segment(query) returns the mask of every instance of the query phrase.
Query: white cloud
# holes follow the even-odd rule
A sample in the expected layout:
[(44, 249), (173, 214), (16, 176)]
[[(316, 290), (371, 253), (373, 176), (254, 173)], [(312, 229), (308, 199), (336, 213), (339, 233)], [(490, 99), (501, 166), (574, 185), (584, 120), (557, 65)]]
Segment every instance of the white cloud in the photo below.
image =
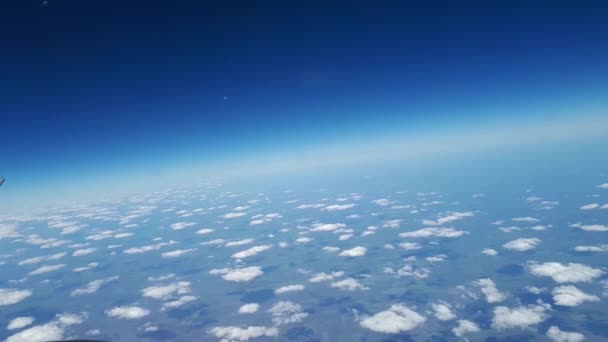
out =
[(599, 232), (604, 232), (608, 231), (608, 226), (606, 225), (597, 224), (589, 225), (583, 225), (580, 223), (576, 223), (569, 226), (571, 227), (578, 228), (582, 230), (588, 231)]
[(451, 222), (474, 216), (472, 212), (449, 212), (439, 217), (436, 221), (430, 220), (423, 220), (423, 224), (425, 225), (429, 225), (433, 226), (440, 225)]
[(377, 199), (372, 201), (372, 203), (374, 203), (380, 206), (387, 206), (391, 204), (392, 203), (389, 199), (383, 198), (379, 199)]
[(175, 282), (165, 285), (156, 285), (147, 287), (142, 290), (142, 294), (144, 297), (148, 297), (156, 299), (167, 299), (176, 294), (181, 295), (186, 294), (190, 292), (190, 282), (182, 281)]
[(600, 189), (608, 190), (608, 183), (605, 183), (598, 185), (597, 188)]
[(480, 328), (473, 322), (466, 320), (459, 320), (458, 322), (458, 326), (452, 329), (452, 331), (456, 337), (461, 337), (465, 334), (470, 333), (475, 333), (480, 331)]
[(259, 304), (255, 303), (249, 303), (241, 306), (238, 311), (239, 314), (252, 314), (258, 311), (259, 309)]
[(485, 296), (488, 303), (493, 303), (500, 302), (506, 299), (506, 295), (498, 291), (494, 282), (489, 278), (485, 278), (477, 280), (473, 283), (478, 286), (479, 286), (481, 291)]
[(178, 223), (171, 224), (170, 228), (173, 230), (180, 230), (196, 225), (196, 223), (194, 222), (176, 222)]
[(429, 262), (440, 262), (445, 261), (448, 257), (447, 255), (443, 254), (438, 254), (440, 255), (431, 256), (424, 258)]
[(268, 311), (273, 316), (272, 320), (275, 325), (280, 325), (300, 322), (309, 315), (307, 312), (303, 312), (300, 305), (289, 301), (280, 301), (271, 307)]
[(64, 265), (66, 264), (59, 264), (57, 265), (43, 266), (35, 270), (30, 272), (29, 275), (37, 275), (46, 273), (56, 271), (66, 266)]
[(313, 239), (309, 237), (300, 237), (295, 240), (296, 243), (301, 244), (311, 242)]
[(213, 229), (208, 228), (204, 228), (199, 230), (195, 233), (201, 235), (212, 233), (215, 230)]
[(520, 238), (508, 242), (504, 244), (503, 243), (503, 248), (511, 250), (520, 251), (527, 251), (535, 248), (540, 244), (541, 240), (537, 238)]
[(179, 257), (186, 254), (196, 251), (196, 248), (191, 248), (189, 249), (180, 249), (172, 251), (162, 253), (161, 256), (163, 258), (174, 258)]
[(62, 253), (58, 253), (46, 256), (41, 256), (35, 257), (20, 261), (18, 264), (19, 266), (29, 264), (35, 264), (43, 261), (52, 260), (57, 260), (61, 258), (62, 258), (68, 254), (67, 252), (60, 252)]
[(229, 213), (222, 216), (223, 218), (228, 219), (236, 218), (241, 217), (246, 215), (246, 213), (242, 212), (231, 212), (233, 213)]
[(526, 286), (525, 289), (529, 291), (528, 292), (535, 294), (537, 294), (537, 295), (547, 290), (545, 289), (547, 288), (540, 288), (533, 286)]
[(384, 273), (397, 275), (395, 276), (400, 277), (414, 277), (418, 279), (423, 279), (428, 278), (429, 274), (430, 274), (430, 270), (423, 268), (416, 268), (409, 264), (406, 264), (401, 268), (395, 271), (392, 267), (388, 267), (384, 269)]
[(55, 340), (62, 340), (64, 337), (64, 329), (55, 322), (52, 322), (42, 325), (35, 326), (15, 334), (7, 338), (4, 342), (39, 342)]
[(346, 224), (340, 223), (329, 224), (325, 224), (319, 223), (319, 224), (312, 225), (314, 226), (309, 230), (314, 232), (325, 231), (333, 231), (342, 228), (346, 227)]
[(313, 283), (317, 282), (328, 281), (332, 281), (336, 278), (342, 277), (345, 273), (343, 271), (339, 271), (337, 272), (332, 272), (331, 274), (323, 273), (318, 273), (313, 275), (308, 281)]
[(17, 225), (13, 224), (0, 224), (0, 240), (6, 238), (16, 238), (21, 236), (22, 235), (17, 232)]
[(347, 278), (334, 282), (330, 285), (333, 288), (337, 288), (343, 290), (349, 291), (362, 290), (369, 290), (369, 288), (364, 286), (361, 284), (356, 280), (352, 278)]
[(363, 256), (367, 253), (367, 248), (360, 246), (358, 246), (351, 249), (344, 250), (337, 255), (341, 256), (350, 257), (356, 257)]
[(272, 248), (272, 245), (268, 244), (270, 245), (265, 245), (255, 246), (248, 249), (233, 254), (231, 257), (237, 259), (241, 259), (253, 256), (270, 249)]
[(546, 332), (546, 336), (550, 339), (556, 342), (579, 342), (585, 339), (584, 335), (580, 333), (574, 332), (561, 331), (559, 327), (555, 326), (551, 326)]
[(534, 262), (528, 263), (528, 268), (531, 274), (537, 276), (548, 276), (553, 278), (557, 283), (578, 282), (589, 282), (598, 277), (606, 273), (605, 271), (587, 266), (583, 264), (575, 263), (570, 263), (566, 265), (555, 262), (548, 262), (540, 264)]
[(6, 328), (8, 330), (10, 330), (21, 329), (30, 325), (35, 321), (35, 318), (30, 316), (25, 316), (27, 317), (18, 317), (11, 320), (8, 324)]
[(225, 244), (225, 247), (229, 247), (245, 245), (248, 244), (253, 243), (254, 239), (252, 238), (248, 238), (244, 239), (235, 241), (231, 241)]
[(340, 241), (344, 241), (349, 239), (353, 237), (353, 234), (342, 234), (344, 235), (340, 235), (339, 238)]
[(155, 277), (151, 276), (147, 278), (149, 282), (150, 281), (162, 281), (171, 279), (175, 277), (175, 275), (174, 273), (170, 273), (168, 274)]
[(452, 311), (449, 305), (445, 303), (438, 303), (436, 304), (431, 304), (431, 306), (434, 312), (434, 316), (438, 319), (442, 321), (446, 321), (454, 319), (457, 317)]
[(344, 204), (342, 205), (336, 204), (332, 205), (330, 205), (323, 208), (320, 210), (329, 211), (340, 211), (350, 209), (356, 206), (356, 204)]
[(87, 255), (93, 253), (98, 249), (94, 248), (87, 248), (85, 249), (80, 249), (73, 252), (72, 256), (76, 257), (77, 256), (82, 256)]
[(188, 295), (184, 295), (186, 296), (182, 296), (175, 300), (163, 303), (162, 310), (168, 310), (179, 307), (196, 300), (199, 298), (194, 296)]
[(608, 244), (601, 244), (603, 245), (591, 246), (576, 246), (575, 249), (576, 251), (581, 252), (608, 252)]
[(116, 317), (124, 319), (136, 319), (144, 317), (149, 315), (150, 311), (141, 307), (137, 306), (120, 306), (105, 310), (105, 314), (110, 317)]
[(459, 237), (465, 234), (469, 233), (465, 231), (460, 231), (453, 228), (440, 228), (428, 227), (430, 228), (425, 228), (414, 231), (401, 233), (398, 235), (403, 238), (418, 238), (433, 237), (454, 238)]
[(199, 245), (215, 245), (224, 244), (226, 241), (223, 239), (215, 239), (213, 240), (199, 243), (201, 244)]
[(359, 323), (362, 327), (376, 332), (394, 334), (412, 330), (425, 322), (426, 318), (416, 312), (401, 304), (392, 305), (388, 310), (379, 312), (371, 316), (363, 316), (359, 318)]
[(264, 274), (260, 266), (249, 266), (251, 267), (240, 268), (230, 269), (232, 268), (215, 269), (210, 271), (209, 273), (215, 275), (222, 275), (223, 279), (229, 281), (240, 282), (249, 281), (254, 279)]
[(587, 204), (580, 207), (581, 210), (588, 210), (595, 209), (599, 207), (600, 207), (600, 205), (596, 203), (589, 203), (591, 204)]
[(486, 248), (482, 250), (482, 253), (489, 256), (494, 256), (500, 254), (495, 250), (490, 248)]
[(409, 242), (399, 243), (399, 247), (405, 250), (416, 250), (421, 248), (420, 244), (419, 243)]
[(392, 220), (388, 220), (383, 223), (382, 227), (387, 228), (399, 228), (401, 223), (404, 220), (398, 219), (394, 219)]
[(304, 209), (317, 208), (321, 208), (325, 206), (324, 204), (303, 204), (296, 207), (298, 209)]
[(250, 326), (243, 328), (236, 326), (221, 326), (219, 327), (215, 327), (209, 330), (208, 332), (216, 337), (220, 339), (220, 342), (244, 342), (248, 341), (253, 338), (262, 337), (264, 336), (269, 337), (273, 337), (278, 335), (278, 329), (274, 327), (254, 326)]
[(111, 282), (115, 281), (119, 279), (119, 276), (113, 276), (108, 278), (104, 279), (95, 280), (88, 283), (85, 287), (73, 290), (71, 293), (72, 296), (82, 295), (87, 294), (91, 294), (96, 292), (105, 285)]
[(294, 285), (289, 285), (281, 287), (275, 290), (275, 294), (284, 294), (290, 292), (295, 292), (304, 290), (305, 286), (304, 285), (296, 284)]
[(156, 244), (152, 245), (148, 245), (139, 247), (135, 247), (124, 250), (123, 253), (128, 254), (139, 254), (155, 250), (159, 250), (161, 248), (165, 246), (171, 245), (176, 243), (176, 242), (172, 240), (168, 242), (163, 242)]
[(99, 264), (98, 262), (92, 262), (90, 263), (86, 265), (88, 266), (74, 268), (73, 271), (74, 272), (81, 272), (90, 270), (100, 265)]
[(511, 219), (516, 222), (522, 222), (533, 223), (540, 222), (541, 220), (537, 218), (531, 217), (518, 217)]
[(339, 247), (331, 246), (326, 246), (322, 248), (323, 251), (328, 252), (335, 253), (333, 252), (337, 252), (341, 249)]
[(517, 328), (526, 328), (532, 325), (535, 325), (541, 322), (548, 317), (545, 313), (546, 309), (544, 306), (539, 305), (537, 306), (530, 306), (526, 307), (522, 306), (513, 309), (503, 306), (494, 307), (494, 316), (492, 322), (492, 327), (500, 329)]
[(586, 301), (590, 301), (594, 302), (600, 300), (597, 296), (588, 294), (582, 291), (576, 287), (571, 285), (561, 286), (557, 287), (552, 291), (553, 299), (556, 305), (572, 307), (577, 306), (581, 304)]

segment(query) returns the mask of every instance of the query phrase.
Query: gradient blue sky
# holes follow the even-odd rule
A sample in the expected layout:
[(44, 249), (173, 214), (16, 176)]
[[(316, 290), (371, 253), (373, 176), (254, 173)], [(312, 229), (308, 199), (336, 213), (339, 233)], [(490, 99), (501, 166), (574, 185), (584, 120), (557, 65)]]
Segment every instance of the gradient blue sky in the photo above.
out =
[(151, 176), (169, 166), (252, 158), (283, 152), (300, 153), (310, 148), (381, 140), (386, 138), (415, 136), (424, 132), (465, 131), (482, 123), (493, 127), (503, 122), (550, 122), (559, 114), (560, 120), (585, 121), (585, 116), (605, 117), (608, 88), (608, 4), (604, 1), (421, 1), (339, 2), (231, 1), (72, 1), (50, 0), (46, 7), (39, 1), (2, 2), (0, 14), (1, 53), (0, 110), (2, 121), (0, 173), (7, 178), (2, 199), (5, 203), (20, 197), (35, 198), (42, 190), (63, 189), (75, 184), (81, 189), (101, 178), (137, 179), (139, 175)]

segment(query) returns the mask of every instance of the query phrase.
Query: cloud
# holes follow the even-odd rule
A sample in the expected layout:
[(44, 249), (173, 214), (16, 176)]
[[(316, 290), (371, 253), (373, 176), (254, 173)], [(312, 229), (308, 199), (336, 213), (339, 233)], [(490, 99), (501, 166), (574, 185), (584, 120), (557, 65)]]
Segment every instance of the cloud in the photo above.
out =
[(416, 268), (410, 264), (406, 264), (401, 268), (396, 271), (392, 268), (388, 267), (384, 269), (384, 273), (393, 274), (399, 277), (414, 277), (418, 279), (423, 279), (428, 278), (429, 274), (430, 274), (430, 270), (423, 268)]
[(66, 266), (65, 264), (59, 264), (57, 265), (43, 266), (35, 270), (30, 272), (29, 275), (37, 275), (46, 273), (56, 271)]
[(176, 294), (181, 295), (186, 294), (190, 292), (190, 288), (191, 282), (181, 281), (179, 282), (175, 282), (165, 285), (158, 285), (150, 286), (145, 288), (141, 291), (143, 296), (152, 298), (157, 299), (168, 299), (172, 296)]
[(608, 183), (604, 183), (599, 185), (595, 188), (601, 189), (608, 190)]
[(449, 212), (444, 215), (440, 216), (436, 221), (430, 220), (423, 220), (423, 224), (425, 225), (429, 225), (433, 226), (440, 225), (451, 222), (474, 216), (475, 215), (471, 212)]
[(74, 272), (81, 272), (90, 270), (100, 265), (99, 264), (98, 262), (92, 262), (90, 263), (86, 265), (88, 266), (74, 268), (73, 271)]
[(239, 314), (252, 314), (258, 311), (259, 309), (259, 304), (255, 303), (248, 303), (250, 304), (245, 304), (240, 307), (238, 311)]
[(212, 233), (215, 230), (213, 229), (208, 228), (204, 228), (199, 230), (195, 233), (201, 235)]
[(371, 202), (376, 204), (380, 206), (387, 206), (391, 204), (392, 203), (389, 199), (383, 198), (379, 199), (378, 199), (371, 201)]
[(452, 329), (452, 331), (456, 337), (461, 337), (465, 334), (470, 333), (475, 333), (480, 331), (479, 327), (473, 322), (466, 320), (458, 320), (458, 326)]
[(163, 303), (162, 310), (168, 310), (183, 306), (184, 305), (191, 302), (199, 298), (194, 296), (188, 295), (184, 295), (186, 296), (182, 296), (175, 300)]
[(304, 209), (317, 208), (321, 208), (325, 206), (324, 204), (303, 204), (296, 207), (298, 209)]
[(599, 298), (596, 296), (588, 294), (582, 291), (576, 287), (571, 285), (561, 286), (557, 287), (552, 291), (553, 299), (556, 305), (572, 307), (577, 306), (581, 304), (586, 301), (593, 301), (591, 302), (599, 301)]
[(33, 291), (29, 290), (23, 290), (12, 288), (0, 288), (0, 306), (3, 306), (15, 304), (31, 296)]
[(151, 276), (147, 278), (149, 282), (150, 281), (162, 281), (171, 279), (175, 277), (175, 275), (174, 273), (170, 273), (168, 274), (155, 277)]
[(224, 244), (226, 241), (223, 239), (215, 239), (213, 240), (199, 243), (201, 244), (199, 245), (215, 245)]
[(93, 253), (98, 249), (95, 248), (88, 248), (84, 249), (81, 249), (77, 250), (72, 253), (72, 256), (76, 257), (77, 256), (82, 256), (87, 255)]
[(255, 246), (248, 249), (233, 254), (231, 257), (237, 259), (241, 259), (253, 256), (270, 249), (273, 247), (270, 243), (269, 245), (265, 245)]
[(35, 318), (30, 316), (25, 316), (27, 317), (18, 317), (11, 320), (8, 324), (6, 328), (8, 330), (10, 330), (21, 329), (30, 325), (35, 321)]
[(325, 224), (319, 223), (319, 224), (312, 225), (314, 226), (309, 230), (313, 232), (326, 231), (333, 231), (341, 228), (345, 228), (347, 224), (339, 223), (329, 224)]
[(364, 286), (361, 284), (356, 280), (352, 278), (345, 278), (345, 279), (334, 282), (330, 285), (332, 288), (336, 288), (342, 290), (350, 291), (361, 290), (369, 290), (369, 288)]
[(546, 336), (553, 341), (558, 342), (579, 342), (584, 340), (585, 338), (583, 334), (575, 332), (571, 332), (561, 331), (559, 327), (555, 326), (551, 326), (546, 332)]
[(275, 325), (280, 325), (300, 322), (308, 316), (308, 312), (303, 312), (300, 305), (289, 301), (280, 301), (271, 307), (268, 311), (273, 316), (272, 320)]
[(339, 271), (335, 272), (330, 273), (332, 274), (323, 273), (323, 272), (315, 274), (307, 281), (314, 283), (317, 282), (328, 281), (332, 281), (336, 278), (342, 277), (344, 275), (344, 271)]
[(522, 306), (513, 309), (503, 306), (494, 307), (494, 316), (492, 322), (492, 327), (500, 329), (519, 328), (526, 328), (532, 325), (535, 325), (541, 322), (548, 317), (545, 313), (546, 309), (544, 306), (539, 305), (537, 306), (530, 306), (526, 307)]
[(300, 237), (295, 240), (296, 243), (301, 244), (311, 242), (313, 239), (309, 237)]
[(170, 227), (173, 230), (180, 230), (196, 225), (196, 223), (194, 222), (176, 222), (178, 223), (171, 224)]
[(426, 318), (402, 304), (394, 304), (387, 310), (379, 312), (371, 316), (363, 316), (358, 319), (359, 323), (362, 327), (376, 332), (394, 334), (409, 331), (417, 327), (425, 322)]
[(442, 321), (446, 321), (454, 319), (457, 317), (451, 310), (450, 306), (448, 304), (444, 303), (439, 303), (435, 304), (431, 304), (431, 306), (434, 312), (434, 316), (438, 319)]
[(326, 246), (322, 248), (323, 251), (328, 252), (335, 253), (333, 252), (337, 252), (341, 249), (339, 247), (331, 246)]
[(454, 238), (459, 237), (465, 234), (469, 233), (465, 231), (460, 231), (453, 228), (437, 228), (432, 227), (428, 228), (425, 228), (414, 231), (401, 233), (398, 235), (403, 238), (420, 238), (433, 237)]
[(151, 245), (147, 245), (139, 247), (135, 247), (124, 250), (123, 253), (128, 254), (139, 254), (155, 250), (159, 250), (161, 248), (165, 246), (171, 245), (176, 243), (175, 241), (171, 240), (168, 242), (162, 242), (157, 244)]
[[(55, 340), (64, 340), (64, 330), (66, 326), (83, 323), (86, 318), (86, 315), (78, 315), (67, 313), (64, 313), (56, 315), (55, 319), (45, 324), (31, 327), (8, 337), (4, 342), (39, 342)], [(32, 323), (30, 323), (21, 327), (24, 327)], [(28, 322), (21, 322), (22, 324)]]
[(478, 286), (479, 286), (481, 291), (485, 296), (488, 303), (493, 303), (500, 302), (506, 299), (506, 295), (498, 291), (494, 282), (489, 278), (485, 278), (477, 280), (473, 283)]
[(600, 269), (596, 269), (579, 263), (570, 263), (566, 265), (555, 262), (548, 262), (539, 264), (539, 263), (532, 262), (528, 264), (528, 268), (531, 274), (537, 276), (545, 276), (552, 277), (554, 281), (559, 283), (576, 282), (589, 282), (605, 274), (606, 272)]
[(222, 275), (223, 279), (228, 281), (241, 282), (249, 281), (254, 279), (264, 274), (260, 266), (251, 266), (249, 267), (232, 269), (232, 268), (215, 269), (210, 271), (209, 273), (215, 275)]
[(608, 252), (608, 244), (601, 244), (603, 245), (591, 246), (576, 246), (575, 249), (576, 251), (581, 252)]
[(405, 250), (414, 250), (421, 249), (421, 247), (419, 243), (409, 242), (399, 243), (399, 247)]
[(394, 219), (392, 220), (388, 220), (383, 223), (382, 227), (387, 228), (399, 228), (401, 223), (404, 220), (400, 219)]
[(489, 256), (494, 256), (500, 254), (495, 250), (490, 248), (486, 248), (482, 250), (482, 253)]
[(235, 241), (231, 241), (225, 244), (225, 247), (229, 247), (238, 246), (249, 244), (254, 242), (254, 239), (252, 238), (248, 238), (244, 239)]
[(600, 207), (600, 205), (596, 203), (589, 203), (591, 204), (587, 204), (580, 207), (581, 210), (588, 210), (595, 209), (599, 207)]
[(531, 217), (518, 217), (511, 219), (516, 222), (522, 222), (533, 223), (540, 222), (541, 220), (537, 218)]
[(367, 248), (360, 246), (358, 246), (351, 249), (344, 250), (337, 255), (341, 256), (350, 257), (356, 257), (363, 256), (367, 253)]
[(246, 213), (242, 212), (231, 212), (233, 213), (229, 213), (222, 216), (223, 218), (228, 219), (236, 218), (241, 217), (246, 215)]
[(582, 230), (588, 231), (599, 232), (604, 232), (608, 231), (608, 226), (606, 225), (597, 224), (589, 225), (583, 225), (580, 223), (576, 223), (569, 226), (571, 227), (578, 228)]
[(236, 326), (219, 326), (211, 329), (207, 332), (220, 339), (220, 342), (244, 342), (248, 341), (253, 338), (262, 337), (264, 336), (269, 337), (273, 337), (278, 335), (278, 330), (276, 327), (250, 326), (243, 328)]
[(42, 262), (42, 261), (55, 260), (62, 258), (68, 254), (67, 252), (63, 252), (59, 253), (46, 256), (41, 256), (35, 257), (20, 261), (18, 264), (19, 266), (29, 264), (34, 264)]
[(520, 238), (508, 242), (504, 244), (503, 243), (503, 248), (511, 250), (520, 251), (527, 251), (536, 248), (538, 244), (540, 244), (541, 240), (537, 238)]
[(0, 224), (0, 240), (6, 238), (13, 238), (22, 237), (20, 236), (22, 235), (17, 232), (17, 225), (13, 224)]
[(96, 292), (105, 285), (111, 282), (115, 281), (119, 279), (119, 276), (113, 276), (108, 278), (104, 279), (95, 280), (88, 283), (85, 287), (73, 290), (71, 293), (72, 296), (82, 295), (87, 294), (91, 294)]
[(149, 315), (150, 311), (141, 307), (137, 306), (120, 306), (105, 310), (105, 314), (110, 317), (115, 317), (123, 319), (136, 319), (144, 317)]
[(431, 256), (424, 258), (429, 262), (440, 262), (445, 261), (448, 257), (447, 255), (443, 254), (438, 254), (440, 255)]
[(297, 284), (295, 285), (289, 285), (281, 287), (275, 290), (275, 294), (284, 294), (290, 292), (295, 292), (304, 290), (305, 286), (303, 285)]
[(341, 211), (345, 210), (350, 209), (356, 206), (356, 204), (351, 204), (345, 204), (341, 205), (337, 204), (327, 206), (321, 209), (321, 210), (328, 211)]
[(349, 239), (353, 237), (353, 234), (342, 234), (344, 235), (340, 235), (339, 238), (340, 241), (344, 241)]
[(189, 249), (180, 249), (172, 251), (162, 253), (161, 256), (163, 258), (174, 258), (179, 257), (185, 254), (191, 253), (197, 250), (195, 249), (197, 248), (191, 248)]

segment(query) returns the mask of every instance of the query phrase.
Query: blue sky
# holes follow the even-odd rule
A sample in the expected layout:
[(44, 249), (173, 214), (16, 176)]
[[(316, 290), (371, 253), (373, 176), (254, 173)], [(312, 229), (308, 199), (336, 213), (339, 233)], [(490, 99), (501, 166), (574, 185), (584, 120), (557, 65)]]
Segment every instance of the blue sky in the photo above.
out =
[(312, 152), (329, 145), (348, 150), (349, 143), (368, 144), (390, 137), (404, 137), (438, 131), (464, 132), (472, 127), (497, 127), (503, 122), (541, 122), (566, 117), (577, 123), (603, 116), (608, 88), (607, 5), (599, 1), (527, 2), (387, 2), (380, 4), (344, 4), (317, 2), (302, 4), (233, 2), (221, 4), (196, 1), (171, 4), (161, 1), (129, 2), (112, 1), (88, 2), (51, 1), (46, 7), (37, 2), (22, 1), (17, 4), (3, 4), (1, 30), (8, 33), (0, 60), (3, 77), (0, 106), (3, 130), (0, 140), (3, 150), (0, 171), (7, 178), (2, 203), (56, 196), (58, 189), (92, 189), (104, 179), (121, 179), (125, 184), (164, 174), (162, 170), (211, 163), (219, 175), (234, 161)]

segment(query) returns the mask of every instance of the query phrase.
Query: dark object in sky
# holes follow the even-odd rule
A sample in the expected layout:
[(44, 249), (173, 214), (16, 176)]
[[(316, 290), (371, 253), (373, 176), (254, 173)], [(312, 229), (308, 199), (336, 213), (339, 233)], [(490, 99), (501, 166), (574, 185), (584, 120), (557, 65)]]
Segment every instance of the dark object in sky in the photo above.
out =
[(2, 186), (3, 182), (4, 184), (5, 178), (4, 177), (0, 177), (0, 186)]

